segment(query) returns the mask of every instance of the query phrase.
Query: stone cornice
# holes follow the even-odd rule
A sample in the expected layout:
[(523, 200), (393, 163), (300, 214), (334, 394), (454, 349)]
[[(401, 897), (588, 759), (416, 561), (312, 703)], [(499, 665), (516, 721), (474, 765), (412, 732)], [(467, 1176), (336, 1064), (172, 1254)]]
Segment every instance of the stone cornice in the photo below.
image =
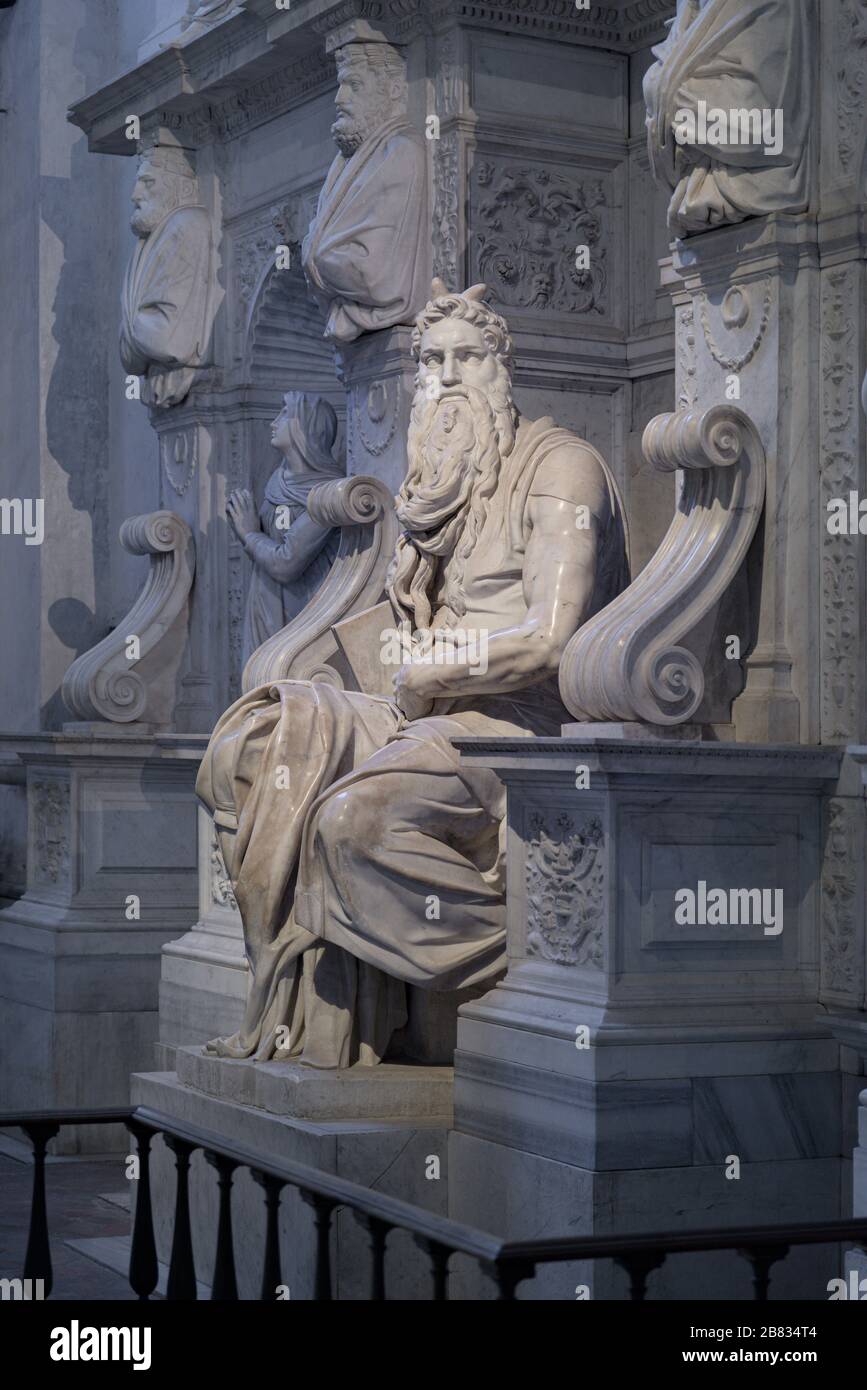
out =
[(678, 775), (753, 775), (757, 777), (780, 776), (788, 780), (815, 779), (822, 782), (835, 782), (844, 748), (806, 745), (759, 745), (667, 739), (663, 738), (642, 740), (586, 737), (536, 738), (513, 737), (493, 738), (480, 736), (453, 738), (450, 742), (462, 756), (470, 761), (485, 760), (502, 772), (507, 764), (520, 768), (522, 764), (538, 763), (534, 770), (544, 775), (559, 772), (573, 779), (576, 759), (606, 771), (629, 773), (646, 768), (649, 772), (662, 761), (678, 765)]
[[(622, 0), (618, 3), (593, 4), (588, 11), (577, 10), (572, 0), (432, 0), (347, 0), (340, 0), (335, 6), (323, 7), (311, 22), (314, 29), (324, 35), (356, 17), (380, 24), (395, 41), (421, 31), (436, 29), (451, 21), (533, 33), (537, 36), (552, 33), (579, 43), (602, 44), (621, 49), (638, 48), (661, 34), (666, 20), (674, 14), (675, 0)], [(261, 10), (256, 0), (247, 0)]]
[(209, 127), (227, 139), (261, 120), (269, 120), (333, 80), (333, 58), (325, 58), (324, 39), (333, 29), (353, 18), (368, 18), (398, 43), (457, 24), (472, 27), (628, 51), (638, 48), (661, 33), (664, 21), (674, 10), (674, 0), (637, 0), (630, 4), (596, 5), (587, 12), (575, 10), (572, 0), (384, 0), (307, 0), (285, 11), (276, 11), (271, 0), (245, 0), (245, 8), (190, 42), (172, 44), (74, 105), (69, 112), (70, 121), (87, 133), (92, 151), (129, 155), (135, 152), (135, 142), (125, 137), (127, 117), (137, 114), (143, 125), (161, 122), (186, 125), (198, 144), (205, 141)]

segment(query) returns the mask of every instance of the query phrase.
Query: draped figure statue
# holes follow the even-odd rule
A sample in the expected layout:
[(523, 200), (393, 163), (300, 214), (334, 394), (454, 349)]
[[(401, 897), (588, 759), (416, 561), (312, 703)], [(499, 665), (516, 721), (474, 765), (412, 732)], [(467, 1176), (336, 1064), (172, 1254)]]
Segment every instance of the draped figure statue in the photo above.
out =
[(210, 213), (200, 204), (193, 152), (178, 147), (154, 145), (143, 151), (132, 199), (134, 210), (130, 224), (139, 241), (127, 267), (122, 293), (120, 353), (125, 370), (141, 379), (141, 399), (146, 405), (165, 410), (182, 403), (208, 360), (214, 312), (213, 241)]
[(246, 607), (243, 649), (244, 663), (264, 643), (298, 615), (328, 575), (338, 550), (339, 536), (335, 529), (320, 526), (307, 514), (306, 505), (311, 489), (346, 472), (333, 455), (338, 429), (336, 413), (325, 398), (292, 391), (283, 397), (283, 408), (272, 424), (272, 445), (282, 453), (282, 461), (268, 481), (261, 507), (257, 510), (250, 490), (232, 492), (227, 502), (228, 519), (254, 566)]
[(423, 230), (427, 175), (424, 142), (408, 120), (405, 63), (398, 51), (388, 44), (350, 42), (337, 50), (339, 84), (336, 98), (337, 116), (332, 131), (339, 153), (333, 161), (320, 196), (317, 211), (302, 248), (303, 265), (311, 292), (326, 316), (326, 336), (339, 345), (351, 342), (363, 334), (413, 322), (426, 298), (424, 239)]
[[(673, 189), (668, 218), (670, 229), (679, 237), (762, 214), (804, 211), (810, 200), (812, 122), (810, 29), (804, 0), (680, 0), (667, 39), (653, 50), (656, 60), (644, 77), (650, 161), (655, 177)], [(687, 123), (691, 126), (701, 106), (701, 120), (695, 121), (696, 135), (683, 139)], [(770, 117), (779, 148), (767, 142)]]

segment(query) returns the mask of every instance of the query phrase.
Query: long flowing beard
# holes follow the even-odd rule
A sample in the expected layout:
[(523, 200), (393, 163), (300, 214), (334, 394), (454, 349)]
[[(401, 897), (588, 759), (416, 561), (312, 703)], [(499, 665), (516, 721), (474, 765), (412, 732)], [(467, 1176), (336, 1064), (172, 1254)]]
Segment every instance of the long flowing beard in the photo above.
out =
[(467, 386), (445, 392), (437, 399), (429, 400), (423, 390), (417, 388), (409, 432), (407, 478), (396, 501), (399, 520), (404, 528), (388, 580), (389, 595), (402, 617), (422, 629), (431, 625), (434, 588), (441, 561), (448, 564), (442, 602), (445, 624), (454, 626), (467, 611), (463, 580), (466, 563), (478, 540), (488, 509), (487, 505), (498, 484), (501, 462), (514, 448), (516, 420), (506, 373), (498, 389), (485, 392)]

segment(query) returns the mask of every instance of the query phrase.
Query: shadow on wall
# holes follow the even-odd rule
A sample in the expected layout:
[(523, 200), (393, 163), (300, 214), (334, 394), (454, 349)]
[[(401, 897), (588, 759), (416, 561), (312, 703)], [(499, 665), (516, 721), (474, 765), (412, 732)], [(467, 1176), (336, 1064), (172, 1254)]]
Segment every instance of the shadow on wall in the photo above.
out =
[[(109, 466), (111, 395), (122, 383), (117, 357), (118, 309), (111, 267), (116, 256), (115, 161), (90, 153), (83, 133), (71, 145), (67, 176), (44, 176), (40, 183), (41, 220), (63, 250), (52, 310), (52, 336), (56, 349), (44, 407), (47, 453), (67, 477), (68, 509), (59, 497), (55, 523), (56, 565), (69, 565), (68, 581), (55, 571), (51, 577), (50, 592), (69, 595), (50, 604), (47, 615), (52, 631), (69, 652), (69, 663), (96, 644), (113, 626), (112, 606), (118, 599), (112, 579), (112, 549), (117, 543), (113, 532)], [(71, 57), (78, 79), (70, 83), (70, 94), (95, 90), (106, 81), (114, 60), (114, 46), (93, 38), (100, 16), (89, 9), (80, 27)], [(42, 727), (55, 728), (70, 718), (58, 691), (41, 707)], [(106, 32), (112, 33), (111, 7), (105, 7)], [(61, 151), (68, 132), (57, 133)], [(89, 565), (81, 552), (90, 548)], [(68, 526), (66, 537), (57, 530)]]

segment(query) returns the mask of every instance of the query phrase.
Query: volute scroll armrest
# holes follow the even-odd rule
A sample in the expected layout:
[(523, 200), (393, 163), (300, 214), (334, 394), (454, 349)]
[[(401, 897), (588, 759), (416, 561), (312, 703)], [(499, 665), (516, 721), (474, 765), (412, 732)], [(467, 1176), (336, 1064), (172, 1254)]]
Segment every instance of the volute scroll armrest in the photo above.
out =
[(196, 570), (195, 543), (189, 526), (178, 514), (165, 510), (126, 519), (120, 529), (120, 542), (130, 554), (151, 557), (145, 584), (132, 608), (111, 633), (72, 663), (63, 680), (62, 695), (67, 708), (79, 720), (124, 724), (140, 722), (163, 728), (171, 727), (177, 700), (177, 686), (188, 636), (189, 598)]
[(560, 692), (566, 706), (578, 720), (592, 722), (639, 722), (670, 726), (689, 721), (703, 702), (706, 676), (688, 641), (733, 582), (749, 550), (765, 502), (765, 451), (755, 425), (743, 411), (725, 404), (703, 411), (691, 409), (657, 417), (648, 424), (641, 444), (646, 459), (658, 472), (684, 471), (675, 517), (657, 552), (631, 586), (577, 631), (565, 649), (560, 666)]
[(328, 577), (301, 613), (253, 654), (245, 667), (242, 686), (245, 692), (278, 680), (317, 680), (344, 688), (346, 670), (337, 642), (331, 630), (332, 625), (378, 603), (384, 597), (386, 573), (396, 546), (398, 528), (393, 496), (384, 483), (372, 477), (362, 475), (328, 481), (311, 490), (307, 503), (308, 514), (320, 525), (341, 528), (340, 546)]

